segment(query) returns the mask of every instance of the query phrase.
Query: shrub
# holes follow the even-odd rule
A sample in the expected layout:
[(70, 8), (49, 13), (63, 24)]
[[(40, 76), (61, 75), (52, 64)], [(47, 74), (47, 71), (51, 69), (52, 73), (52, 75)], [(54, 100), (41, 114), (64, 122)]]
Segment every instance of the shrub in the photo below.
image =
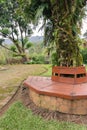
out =
[(43, 55), (34, 55), (30, 57), (32, 58), (31, 59), (30, 62), (27, 63), (31, 64), (44, 64), (45, 62), (45, 56)]
[(86, 48), (82, 50), (81, 51), (81, 52), (83, 59), (84, 64), (87, 64), (87, 48)]
[(56, 52), (53, 52), (51, 56), (52, 58), (51, 57), (52, 63), (53, 67), (54, 66), (58, 64), (58, 58), (56, 54)]

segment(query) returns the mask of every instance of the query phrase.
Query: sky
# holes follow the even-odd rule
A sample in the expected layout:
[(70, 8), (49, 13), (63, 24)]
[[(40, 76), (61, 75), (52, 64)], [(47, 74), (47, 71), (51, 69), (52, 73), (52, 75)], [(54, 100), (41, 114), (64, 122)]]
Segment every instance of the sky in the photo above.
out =
[(84, 19), (83, 19), (81, 32), (83, 36), (83, 34), (87, 31), (87, 17)]
[(82, 36), (87, 30), (87, 6), (86, 4), (85, 11), (85, 16), (82, 21), (82, 30), (81, 28)]
[[(42, 29), (41, 31), (40, 29), (42, 25), (42, 20), (40, 20), (38, 25), (35, 30), (35, 28), (33, 28), (33, 32), (32, 36), (43, 36), (44, 34), (44, 30)], [(31, 26), (33, 27), (32, 24)]]
[(39, 28), (41, 27), (37, 27), (37, 28), (33, 30), (33, 32), (32, 36), (43, 36), (44, 34), (42, 30), (39, 31)]
[[(36, 30), (34, 27), (32, 36), (43, 36), (44, 35), (44, 31), (42, 30), (38, 30), (40, 29), (42, 25), (42, 23), (41, 19), (37, 27), (36, 26)], [(86, 32), (87, 28), (87, 17), (82, 20), (82, 24), (81, 35), (82, 35)]]

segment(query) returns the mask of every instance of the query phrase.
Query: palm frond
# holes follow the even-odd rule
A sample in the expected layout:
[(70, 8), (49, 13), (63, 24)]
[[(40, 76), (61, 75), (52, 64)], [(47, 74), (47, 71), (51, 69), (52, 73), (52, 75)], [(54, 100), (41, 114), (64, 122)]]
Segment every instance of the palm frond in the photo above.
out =
[(53, 25), (51, 21), (49, 20), (48, 20), (45, 26), (44, 35), (44, 43), (45, 45), (49, 45), (50, 43), (53, 39)]

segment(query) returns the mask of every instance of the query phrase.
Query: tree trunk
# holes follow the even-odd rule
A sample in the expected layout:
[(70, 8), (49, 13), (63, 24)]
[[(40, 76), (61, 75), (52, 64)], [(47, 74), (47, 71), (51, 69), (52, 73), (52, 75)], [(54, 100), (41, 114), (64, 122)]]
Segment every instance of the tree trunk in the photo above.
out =
[(29, 59), (25, 53), (23, 56), (22, 54), (22, 61), (23, 63), (28, 62), (29, 62)]
[[(58, 1), (54, 1), (53, 7), (52, 10), (52, 19), (54, 26), (54, 40), (56, 44), (56, 54), (58, 58), (58, 62), (57, 65), (66, 66), (80, 66), (82, 64), (81, 59), (80, 51), (79, 48), (79, 44), (77, 38), (78, 40), (78, 29), (79, 31), (78, 24), (78, 18), (80, 14), (81, 10), (79, 9), (82, 8), (79, 4), (81, 3), (79, 3), (77, 7), (76, 3), (77, 5), (76, 1), (69, 0), (71, 1), (65, 0), (59, 0), (59, 3)], [(76, 16), (77, 14), (77, 18)]]

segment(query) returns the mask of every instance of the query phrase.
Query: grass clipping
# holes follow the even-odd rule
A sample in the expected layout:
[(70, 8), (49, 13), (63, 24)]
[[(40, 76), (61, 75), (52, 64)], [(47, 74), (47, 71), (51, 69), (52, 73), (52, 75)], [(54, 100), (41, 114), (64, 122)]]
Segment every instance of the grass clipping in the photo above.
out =
[(12, 105), (9, 109), (4, 115), (4, 116), (0, 118), (0, 130), (78, 130), (76, 129), (81, 130), (87, 130), (87, 128), (85, 126), (73, 124), (74, 123), (63, 122), (59, 122), (51, 120), (52, 121), (47, 121), (43, 119), (39, 116), (34, 116), (31, 111), (31, 110), (28, 109), (21, 104), (23, 103), (17, 102), (16, 103)]

